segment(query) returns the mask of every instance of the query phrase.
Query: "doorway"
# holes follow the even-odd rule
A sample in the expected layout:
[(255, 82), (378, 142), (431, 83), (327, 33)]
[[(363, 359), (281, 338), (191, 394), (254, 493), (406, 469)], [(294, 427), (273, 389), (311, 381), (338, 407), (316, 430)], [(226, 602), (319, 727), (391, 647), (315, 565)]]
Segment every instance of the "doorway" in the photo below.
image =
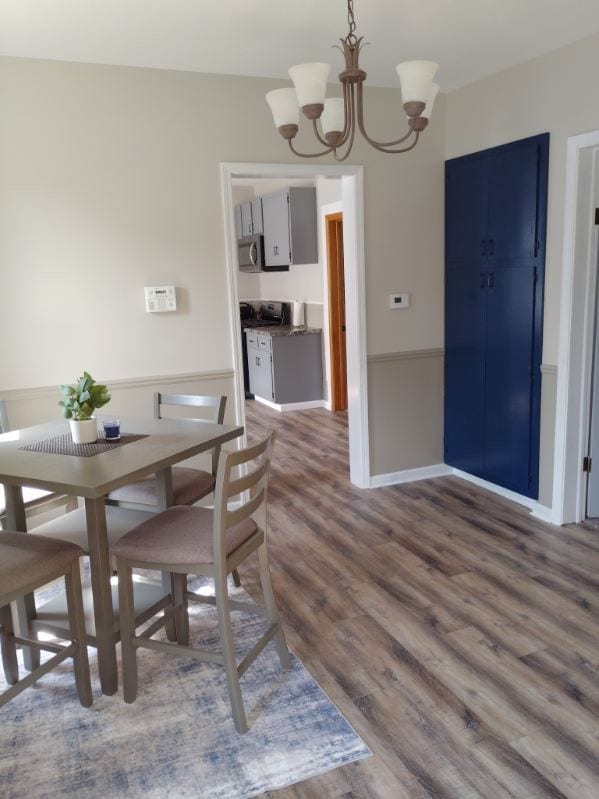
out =
[(237, 179), (266, 179), (315, 180), (321, 178), (341, 178), (341, 190), (344, 213), (343, 242), (345, 285), (348, 417), (349, 432), (350, 480), (356, 487), (365, 488), (370, 486), (366, 351), (363, 193), (363, 167), (333, 165), (319, 166), (280, 164), (240, 164), (222, 163), (221, 178), (226, 238), (226, 255), (229, 295), (229, 310), (230, 332), (236, 376), (235, 385), (235, 406), (237, 420), (243, 424), (245, 420), (243, 373), (238, 311), (239, 305), (237, 250), (233, 196), (233, 181)]
[(330, 404), (332, 412), (347, 411), (347, 370), (346, 347), (345, 290), (343, 238), (343, 212), (325, 215), (326, 235), (327, 269), (329, 321), (330, 375)]

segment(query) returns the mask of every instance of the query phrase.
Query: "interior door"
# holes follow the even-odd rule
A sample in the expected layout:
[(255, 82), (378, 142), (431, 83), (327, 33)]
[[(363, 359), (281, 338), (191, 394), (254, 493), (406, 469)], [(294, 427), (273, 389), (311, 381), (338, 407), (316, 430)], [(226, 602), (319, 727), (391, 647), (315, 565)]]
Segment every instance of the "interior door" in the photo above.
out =
[(586, 516), (590, 518), (599, 518), (599, 320), (599, 292), (596, 299), (595, 320), (593, 368), (591, 396), (589, 447), (589, 456), (591, 460), (591, 468), (588, 474), (587, 489)]
[(326, 215), (327, 245), (327, 258), (329, 305), (331, 384), (331, 410), (336, 411), (344, 411), (348, 408), (347, 391), (346, 334), (345, 317), (345, 296), (343, 242), (343, 225), (341, 213)]
[(445, 359), (445, 462), (457, 468), (481, 476), (484, 468), (484, 432), (486, 292), (487, 274), (481, 262), (477, 268), (466, 268), (447, 270), (446, 277)]
[(536, 271), (534, 266), (511, 268), (504, 263), (497, 268), (489, 269), (487, 281), (486, 347), (485, 450), (485, 477), (489, 480), (529, 496), (534, 494), (533, 474), (531, 455), (533, 443), (532, 424), (533, 342), (534, 300)]

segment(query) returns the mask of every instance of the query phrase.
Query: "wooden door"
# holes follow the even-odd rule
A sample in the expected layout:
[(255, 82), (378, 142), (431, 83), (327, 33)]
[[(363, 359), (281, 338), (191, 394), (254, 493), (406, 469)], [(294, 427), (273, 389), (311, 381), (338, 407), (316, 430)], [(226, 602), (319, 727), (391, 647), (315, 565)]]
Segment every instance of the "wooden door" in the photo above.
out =
[(343, 225), (341, 213), (326, 215), (328, 279), (329, 293), (330, 362), (331, 366), (331, 407), (333, 411), (342, 411), (347, 410), (347, 375), (346, 350), (344, 261), (343, 256)]

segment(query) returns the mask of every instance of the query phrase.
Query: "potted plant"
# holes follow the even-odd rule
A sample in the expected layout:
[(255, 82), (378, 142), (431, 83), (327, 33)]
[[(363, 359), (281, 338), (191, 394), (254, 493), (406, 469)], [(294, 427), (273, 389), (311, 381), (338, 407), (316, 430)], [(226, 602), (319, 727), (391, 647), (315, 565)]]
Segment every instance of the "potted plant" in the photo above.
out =
[(77, 444), (94, 443), (97, 439), (97, 425), (92, 416), (95, 410), (107, 404), (111, 398), (106, 385), (98, 384), (86, 370), (75, 385), (61, 385), (60, 389), (64, 397), (58, 404), (62, 406), (64, 416), (69, 420), (73, 442)]

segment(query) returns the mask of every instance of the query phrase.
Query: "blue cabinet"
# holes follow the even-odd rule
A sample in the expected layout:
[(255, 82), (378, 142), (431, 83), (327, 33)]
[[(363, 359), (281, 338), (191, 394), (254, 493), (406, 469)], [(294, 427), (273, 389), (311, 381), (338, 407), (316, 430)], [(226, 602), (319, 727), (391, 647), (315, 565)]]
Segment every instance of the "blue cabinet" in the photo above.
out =
[(446, 162), (446, 179), (445, 460), (450, 465), (530, 497), (538, 496), (538, 470), (542, 328), (548, 149), (548, 133)]

